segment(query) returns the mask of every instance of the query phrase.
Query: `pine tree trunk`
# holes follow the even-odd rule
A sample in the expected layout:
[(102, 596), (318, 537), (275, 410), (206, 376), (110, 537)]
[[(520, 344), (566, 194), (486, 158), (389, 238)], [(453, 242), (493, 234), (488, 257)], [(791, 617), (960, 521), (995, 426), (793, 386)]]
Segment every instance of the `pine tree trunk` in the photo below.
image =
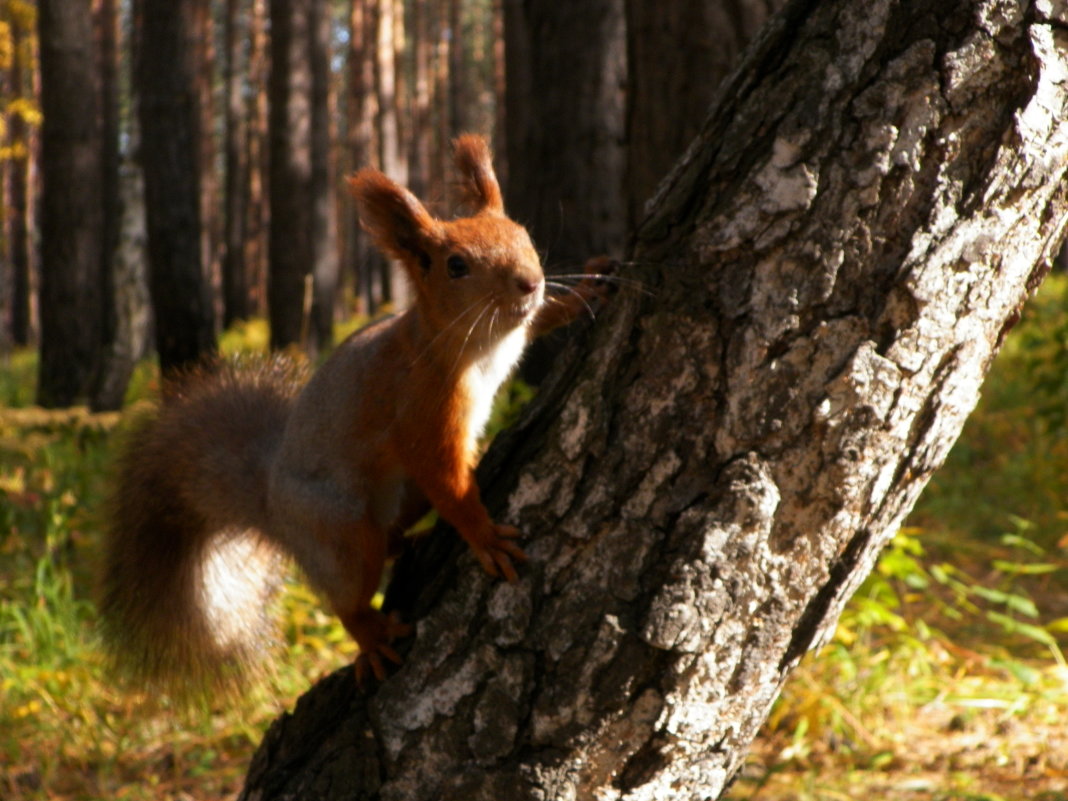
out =
[(641, 221), (644, 204), (652, 197), (656, 186), (698, 133), (719, 84), (736, 65), (745, 46), (785, 0), (668, 0), (654, 4), (639, 0), (626, 0), (627, 53), (626, 166), (626, 186), (628, 230)]
[[(375, 4), (373, 0), (351, 0), (349, 17), (348, 84), (348, 147), (351, 169), (378, 164), (378, 148), (375, 121), (377, 114), (377, 98), (374, 90), (375, 56), (377, 36)], [(381, 295), (378, 279), (381, 275), (381, 258), (371, 246), (369, 236), (359, 227), (354, 206), (349, 201), (345, 220), (346, 264), (354, 278), (364, 314), (375, 314)]]
[(590, 256), (605, 253), (620, 254), (624, 242), (623, 167), (625, 54), (624, 0), (591, 0), (581, 3), (561, 3), (554, 0), (504, 0), (507, 71), (506, 103), (508, 179), (505, 202), (511, 214), (528, 225), (535, 240), (547, 255), (546, 265), (549, 272), (574, 272)]
[[(552, 0), (505, 0), (507, 164), (506, 205), (511, 216), (524, 222), (541, 251), (547, 274), (578, 274), (587, 258), (607, 253), (617, 258), (623, 251), (626, 228), (626, 199), (624, 193), (624, 85), (627, 73), (624, 0), (590, 0), (580, 3), (563, 3)], [(560, 342), (555, 336), (536, 343), (525, 356), (522, 377), (530, 383), (540, 384), (556, 357)]]
[(242, 69), (242, 55), (248, 30), (242, 23), (241, 12), (247, 4), (239, 0), (226, 0), (224, 16), (224, 67), (223, 82), (225, 103), (224, 142), (225, 165), (223, 254), (221, 267), (223, 288), (224, 327), (252, 316), (250, 277), (245, 258), (245, 243), (248, 208), (249, 162), (246, 146), (248, 140), (244, 97), (245, 75)]
[(245, 238), (245, 264), (248, 271), (251, 290), (251, 314), (263, 314), (267, 307), (267, 264), (269, 215), (268, 112), (268, 45), (266, 32), (267, 20), (267, 0), (251, 0), (249, 15), (248, 79), (249, 91), (246, 105), (247, 139), (246, 143), (248, 170), (246, 233)]
[(101, 167), (100, 188), (102, 205), (101, 260), (103, 318), (102, 345), (102, 358), (93, 381), (91, 407), (97, 411), (121, 409), (125, 399), (126, 389), (135, 367), (133, 343), (121, 339), (129, 330), (120, 322), (118, 258), (123, 210), (120, 191), (120, 154), (119, 150), (120, 122), (119, 46), (120, 28), (118, 0), (102, 0), (96, 4), (95, 19), (100, 81)]
[[(32, 232), (34, 227), (35, 185), (34, 181), (36, 132), (25, 120), (22, 110), (8, 114), (9, 140), (14, 149), (9, 166), (7, 221), (8, 246), (10, 255), (10, 339), (13, 344), (23, 346), (30, 344), (36, 338), (36, 324), (33, 300), (34, 252)], [(20, 20), (12, 18), (10, 22), (13, 54), (10, 73), (11, 95), (16, 98), (34, 96), (34, 59), (29, 57), (25, 42), (32, 37), (32, 31), (21, 29)]]
[(347, 668), (317, 686), (271, 728), (251, 768), (244, 799), (703, 799), (720, 797), (789, 673), (805, 651), (821, 642), (955, 440), (1002, 338), (1056, 253), (1068, 219), (1068, 10), (1037, 2), (1026, 13), (1000, 0), (945, 0), (934, 15), (922, 0), (792, 2), (755, 41), (687, 154), (672, 171), (637, 234), (627, 278), (641, 281), (645, 292), (621, 290), (586, 336), (577, 332), (523, 420), (495, 444), (479, 470), (496, 519), (521, 526), (529, 559), (515, 585), (489, 579), (450, 534), (434, 532), (399, 564), (386, 602), (417, 624), (400, 669), (379, 686), (361, 693)]
[(41, 108), (44, 115), (41, 132), (41, 161), (42, 183), (41, 211), (40, 350), (37, 402), (46, 407), (66, 406), (86, 399), (101, 358), (104, 334), (104, 277), (101, 270), (103, 262), (102, 146), (99, 102), (99, 80), (90, 0), (43, 0), (39, 6), (38, 28), (41, 70)]
[(202, 266), (201, 211), (199, 145), (200, 121), (196, 82), (197, 70), (194, 45), (193, 4), (200, 0), (136, 0), (134, 7), (140, 28), (133, 78), (138, 85), (141, 155), (144, 173), (150, 285), (155, 317), (156, 341), (161, 367), (166, 371), (179, 370), (214, 350), (215, 333), (213, 304)]
[(214, 319), (222, 319), (224, 312), (222, 297), (222, 271), (220, 258), (222, 234), (218, 172), (216, 166), (217, 145), (215, 130), (216, 116), (214, 94), (216, 52), (212, 0), (191, 0), (193, 11), (192, 48), (195, 55), (195, 90), (199, 115), (197, 131), (201, 229), (201, 257), (206, 284), (209, 288)]
[(310, 132), (311, 162), (310, 191), (313, 257), (312, 267), (313, 287), (311, 332), (313, 353), (329, 349), (333, 343), (333, 328), (339, 283), (339, 264), (337, 246), (337, 222), (332, 128), (331, 119), (336, 110), (333, 98), (331, 67), (331, 16), (329, 2), (319, 2), (313, 8), (310, 33), (312, 43), (307, 56), (311, 64), (312, 79), (311, 128)]
[[(325, 261), (334, 257), (334, 245), (317, 239), (327, 227), (317, 220), (332, 195), (328, 181), (323, 181), (325, 160), (330, 156), (323, 149), (328, 94), (322, 80), (323, 43), (319, 22), (328, 13), (325, 0), (271, 0), (270, 147), (270, 194), (269, 303), (272, 347), (280, 348), (299, 343), (316, 350), (322, 330), (311, 317), (315, 300), (332, 317), (333, 289), (319, 274), (331, 267)], [(328, 300), (323, 298), (324, 291), (332, 294)], [(336, 285), (336, 260), (333, 279)]]

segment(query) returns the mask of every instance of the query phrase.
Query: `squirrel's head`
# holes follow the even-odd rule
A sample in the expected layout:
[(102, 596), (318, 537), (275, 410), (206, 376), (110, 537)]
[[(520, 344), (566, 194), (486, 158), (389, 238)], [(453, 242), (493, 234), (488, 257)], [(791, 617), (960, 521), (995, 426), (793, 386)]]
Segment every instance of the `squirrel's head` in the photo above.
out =
[(363, 226), (371, 235), (377, 247), (387, 255), (397, 258), (404, 266), (416, 294), (421, 315), (438, 331), (454, 326), (460, 336), (500, 337), (529, 322), (544, 299), (544, 278), (540, 262), (526, 229), (506, 216), (489, 149), (484, 137), (468, 134), (454, 140), (454, 158), (459, 173), (462, 198), (473, 214), (453, 220), (441, 220), (433, 217), (413, 194), (370, 167), (361, 170), (349, 179), (349, 186), (356, 200)]

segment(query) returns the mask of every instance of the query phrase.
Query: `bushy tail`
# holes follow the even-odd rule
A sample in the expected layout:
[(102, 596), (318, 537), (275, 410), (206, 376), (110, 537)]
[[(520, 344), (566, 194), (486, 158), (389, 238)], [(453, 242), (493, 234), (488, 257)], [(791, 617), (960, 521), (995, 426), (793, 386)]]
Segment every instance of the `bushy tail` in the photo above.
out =
[(106, 525), (100, 605), (105, 641), (117, 668), (145, 687), (186, 699), (240, 688), (247, 679), (246, 673), (260, 661), (253, 658), (269, 642), (272, 627), (265, 612), (280, 579), (280, 555), (263, 535), (267, 525), (267, 487), (270, 466), (302, 377), (293, 365), (280, 359), (241, 364), (228, 364), (198, 371), (168, 385), (161, 408), (137, 421), (128, 432), (116, 467)]

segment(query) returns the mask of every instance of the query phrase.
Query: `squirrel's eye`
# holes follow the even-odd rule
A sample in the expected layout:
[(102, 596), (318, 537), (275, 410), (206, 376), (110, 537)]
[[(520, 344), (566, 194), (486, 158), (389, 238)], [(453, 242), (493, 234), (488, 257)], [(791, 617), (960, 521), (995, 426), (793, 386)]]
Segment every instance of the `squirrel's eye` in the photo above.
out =
[(469, 275), (470, 269), (464, 258), (458, 255), (453, 255), (448, 257), (446, 264), (446, 268), (448, 276), (454, 279)]

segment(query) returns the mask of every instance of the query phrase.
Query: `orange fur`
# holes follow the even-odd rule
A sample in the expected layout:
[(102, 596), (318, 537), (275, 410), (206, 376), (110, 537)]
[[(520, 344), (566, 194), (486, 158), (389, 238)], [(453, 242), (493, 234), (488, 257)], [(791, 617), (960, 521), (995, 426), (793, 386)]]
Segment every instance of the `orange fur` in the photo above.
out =
[[(171, 398), (156, 421), (137, 434), (125, 458), (134, 468), (123, 474), (116, 492), (126, 512), (113, 521), (109, 578), (111, 631), (121, 646), (122, 627), (146, 605), (169, 603), (142, 590), (156, 582), (172, 588), (180, 604), (168, 612), (168, 619), (196, 621), (167, 629), (191, 634), (190, 648), (202, 647), (210, 626), (225, 610), (198, 609), (204, 579), (194, 561), (221, 533), (241, 529), (291, 555), (326, 598), (361, 648), (357, 674), (383, 676), (386, 662), (399, 660), (390, 642), (409, 628), (370, 609), (386, 560), (400, 533), (432, 505), (459, 533), (487, 572), (515, 581), (515, 561), (525, 560), (514, 528), (493, 522), (483, 504), (475, 478), (476, 444), (498, 387), (512, 371), (532, 333), (565, 323), (583, 309), (584, 302), (545, 303), (542, 267), (526, 230), (505, 216), (488, 146), (481, 137), (462, 136), (455, 143), (456, 163), (473, 216), (452, 220), (435, 219), (412, 194), (373, 169), (360, 170), (349, 182), (364, 225), (380, 249), (401, 261), (414, 289), (415, 305), (398, 316), (363, 329), (341, 344), (296, 397), (242, 390), (242, 395), (222, 384), (207, 394), (231, 400), (198, 405)], [(181, 459), (154, 445), (165, 423), (168, 441), (182, 444)], [(160, 487), (166, 488), (169, 506), (147, 496)], [(167, 516), (162, 536), (154, 530), (156, 511)], [(171, 563), (181, 564), (182, 575), (161, 577)], [(256, 470), (241, 470), (243, 453)], [(131, 580), (141, 561), (148, 573)], [(180, 553), (179, 560), (148, 553)], [(225, 458), (219, 454), (219, 442), (228, 443)]]

